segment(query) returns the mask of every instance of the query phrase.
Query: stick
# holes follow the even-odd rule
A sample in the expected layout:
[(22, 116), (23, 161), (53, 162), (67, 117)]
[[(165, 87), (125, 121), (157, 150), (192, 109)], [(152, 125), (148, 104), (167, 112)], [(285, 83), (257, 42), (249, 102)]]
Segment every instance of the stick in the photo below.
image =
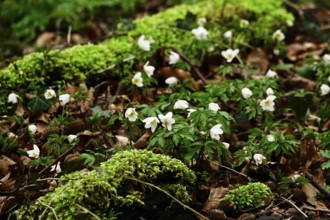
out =
[(209, 220), (210, 219), (206, 217), (200, 213), (190, 207), (186, 205), (170, 194), (166, 191), (155, 185), (151, 183), (145, 182), (141, 180), (135, 178), (129, 177), (127, 177), (127, 179), (138, 182), (145, 185), (149, 186), (156, 189), (161, 192), (165, 194), (172, 199), (178, 203), (185, 209), (187, 209), (202, 219), (207, 220)]
[(290, 204), (299, 212), (306, 218), (308, 218), (308, 216), (303, 212), (301, 211), (303, 210), (299, 209), (300, 208), (296, 206), (291, 200), (287, 199), (286, 198), (281, 196), (282, 199)]
[(68, 154), (75, 148), (75, 145), (74, 145), (60, 155), (50, 164), (38, 173), (40, 175), (47, 171), (50, 167), (54, 165), (60, 160)]
[(47, 208), (51, 209), (53, 213), (56, 220), (58, 220), (58, 218), (54, 209), (54, 208), (40, 201), (39, 201), (41, 205), (48, 207), (45, 209), (46, 212)]
[(94, 216), (94, 219), (100, 220), (102, 219), (95, 214), (86, 208), (78, 204), (76, 204), (76, 206), (84, 211), (84, 212), (90, 214), (93, 218)]
[(316, 189), (317, 189), (328, 198), (330, 198), (330, 192), (316, 181), (314, 177), (307, 171), (306, 172), (305, 170), (304, 175)]
[(172, 50), (180, 55), (181, 58), (191, 66), (194, 71), (201, 80), (204, 83), (202, 84), (206, 84), (206, 80), (202, 74), (193, 62), (185, 55), (179, 51), (174, 47), (172, 47)]

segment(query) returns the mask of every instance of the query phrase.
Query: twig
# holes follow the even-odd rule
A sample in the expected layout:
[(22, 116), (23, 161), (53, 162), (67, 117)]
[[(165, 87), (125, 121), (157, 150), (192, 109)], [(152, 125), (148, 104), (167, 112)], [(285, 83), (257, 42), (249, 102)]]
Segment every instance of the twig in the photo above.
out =
[(71, 38), (72, 26), (70, 25), (68, 29), (67, 40), (67, 44), (70, 45), (71, 43)]
[(52, 210), (53, 213), (56, 220), (58, 220), (58, 218), (54, 209), (54, 208), (40, 201), (39, 201), (41, 205), (48, 207), (45, 209), (47, 210), (47, 208), (48, 208)]
[(291, 200), (287, 199), (286, 198), (281, 196), (281, 198), (285, 201), (290, 204), (299, 212), (306, 218), (308, 218), (308, 216), (303, 212), (301, 211), (303, 210), (299, 209), (300, 208), (296, 206)]
[(202, 84), (206, 84), (206, 80), (203, 75), (196, 66), (191, 60), (191, 59), (174, 47), (172, 47), (172, 50), (180, 55), (181, 58), (191, 66), (194, 71), (201, 80), (204, 83)]
[(304, 175), (316, 189), (317, 189), (328, 198), (330, 198), (330, 192), (316, 181), (314, 177), (307, 171), (306, 172), (305, 170)]
[(64, 186), (58, 193), (58, 194), (53, 197), (51, 199), (49, 203), (48, 204), (44, 204), (44, 203), (40, 201), (40, 197), (37, 201), (39, 202), (43, 204), (43, 205), (47, 207), (42, 213), (39, 218), (40, 219), (42, 219), (45, 214), (47, 210), (47, 208), (49, 208), (54, 199), (58, 196), (57, 195), (61, 195), (61, 194), (67, 187), (68, 186)]
[(179, 204), (185, 209), (189, 210), (190, 211), (202, 219), (208, 220), (210, 219), (206, 217), (200, 213), (190, 207), (186, 205), (170, 194), (168, 192), (153, 184), (148, 182), (145, 182), (141, 180), (135, 178), (129, 177), (127, 177), (127, 179), (138, 182), (151, 187), (154, 188), (163, 193), (172, 199)]
[(256, 181), (247, 175), (239, 172), (235, 170), (223, 165), (218, 165), (221, 167), (237, 174), (242, 176), (246, 178), (251, 182)]
[(54, 165), (64, 157), (71, 152), (71, 149), (72, 151), (75, 147), (75, 145), (74, 145), (60, 155), (50, 164), (38, 173), (40, 175), (47, 171), (50, 167)]
[(301, 20), (305, 19), (304, 18), (304, 14), (302, 10), (300, 9), (298, 5), (294, 4), (295, 3), (288, 1), (290, 0), (285, 0), (284, 3), (289, 6), (291, 7), (295, 10), (296, 10), (299, 15)]
[(86, 208), (78, 204), (76, 204), (76, 206), (86, 213), (90, 214), (91, 216), (98, 220), (100, 220), (102, 219), (95, 214)]

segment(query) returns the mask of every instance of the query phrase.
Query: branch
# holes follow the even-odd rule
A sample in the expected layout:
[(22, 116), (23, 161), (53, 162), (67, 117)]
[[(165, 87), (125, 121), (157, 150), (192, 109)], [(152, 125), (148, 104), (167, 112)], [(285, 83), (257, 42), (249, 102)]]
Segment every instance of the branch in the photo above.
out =
[(47, 208), (51, 209), (53, 213), (56, 220), (58, 220), (58, 218), (54, 209), (54, 208), (40, 201), (39, 201), (41, 205), (48, 207), (45, 209), (46, 212)]
[(300, 208), (296, 206), (291, 200), (287, 199), (286, 198), (281, 196), (282, 199), (290, 204), (299, 212), (306, 218), (308, 218), (308, 216), (303, 212), (301, 211), (303, 210), (299, 209)]
[(102, 219), (95, 214), (86, 208), (78, 204), (76, 204), (76, 206), (86, 213), (90, 214), (93, 218), (94, 216), (94, 219), (100, 220)]
[(71, 149), (72, 151), (75, 147), (75, 145), (74, 145), (60, 155), (50, 164), (38, 173), (40, 175), (47, 171), (50, 167), (54, 165), (64, 157), (71, 152)]
[(163, 193), (172, 199), (179, 204), (185, 209), (189, 210), (190, 211), (200, 218), (205, 220), (209, 220), (209, 219), (200, 213), (190, 207), (186, 205), (170, 194), (166, 191), (159, 187), (151, 183), (145, 182), (141, 180), (135, 178), (129, 177), (127, 177), (127, 179), (138, 182), (140, 183), (151, 187), (154, 188)]
[(181, 58), (191, 66), (193, 70), (197, 75), (203, 83), (204, 84), (206, 84), (206, 80), (203, 75), (196, 66), (191, 60), (191, 59), (174, 47), (172, 47), (172, 50), (180, 55)]
[(314, 177), (307, 171), (305, 173), (304, 171), (304, 176), (309, 180), (312, 185), (328, 198), (330, 198), (330, 192), (316, 181)]

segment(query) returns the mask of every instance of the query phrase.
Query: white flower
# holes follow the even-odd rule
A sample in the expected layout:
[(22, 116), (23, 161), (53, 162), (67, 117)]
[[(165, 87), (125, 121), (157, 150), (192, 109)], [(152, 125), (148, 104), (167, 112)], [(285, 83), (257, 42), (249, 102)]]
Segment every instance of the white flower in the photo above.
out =
[(188, 112), (187, 117), (190, 117), (191, 113), (197, 111), (196, 109), (190, 109), (192, 108), (185, 110)]
[(175, 123), (175, 119), (173, 119), (173, 114), (172, 112), (168, 112), (165, 116), (161, 114), (158, 115), (159, 118), (162, 123), (162, 126), (168, 129), (168, 131), (171, 131), (172, 127), (173, 126), (171, 125)]
[(166, 79), (165, 82), (167, 84), (170, 86), (172, 86), (178, 83), (178, 78), (174, 77), (170, 77)]
[(30, 134), (35, 134), (37, 130), (37, 126), (33, 124), (32, 124), (28, 126), (28, 130), (32, 133)]
[(70, 135), (69, 134), (67, 138), (69, 143), (71, 143), (78, 138), (76, 137), (78, 136), (71, 134)]
[(281, 30), (277, 30), (273, 33), (272, 38), (273, 39), (279, 41), (281, 41), (285, 39), (285, 36)]
[(138, 114), (135, 110), (135, 108), (128, 108), (125, 113), (125, 117), (128, 118), (129, 121), (134, 122), (135, 122), (138, 117)]
[(171, 51), (169, 57), (169, 64), (175, 64), (179, 61), (180, 57), (179, 54), (175, 53), (176, 52)]
[(266, 77), (273, 78), (277, 76), (277, 73), (276, 72), (271, 70), (272, 69), (269, 69), (266, 74)]
[(215, 46), (212, 45), (208, 47), (207, 51), (209, 52), (213, 52), (215, 50)]
[(225, 32), (223, 36), (228, 39), (231, 39), (232, 37), (232, 31), (229, 30)]
[(52, 89), (47, 89), (44, 95), (46, 99), (53, 99), (51, 98), (56, 97), (56, 94), (54, 90)]
[(222, 125), (220, 124), (218, 124), (214, 126), (210, 129), (210, 134), (212, 139), (219, 140), (220, 140), (220, 134), (223, 134), (223, 130), (221, 129)]
[(245, 28), (249, 25), (249, 21), (244, 19), (241, 19), (240, 22), (240, 26), (241, 28)]
[(143, 87), (143, 79), (141, 75), (141, 72), (137, 72), (134, 76), (131, 81), (133, 82), (131, 83), (139, 87)]
[(40, 154), (40, 150), (37, 145), (34, 144), (33, 146), (33, 150), (28, 150), (27, 152), (29, 157), (37, 159), (38, 158)]
[(324, 54), (322, 58), (325, 65), (330, 65), (330, 54), (325, 54), (325, 56)]
[(151, 131), (154, 132), (159, 122), (158, 118), (156, 117), (149, 117), (143, 120), (143, 121), (145, 124), (145, 128), (151, 128)]
[(323, 96), (329, 94), (330, 90), (330, 87), (327, 85), (326, 84), (322, 84), (320, 88), (321, 96)]
[(289, 27), (292, 27), (294, 24), (294, 22), (290, 20), (287, 20), (286, 22)]
[(217, 112), (220, 108), (218, 104), (216, 103), (209, 103), (208, 108), (210, 110), (215, 113), (217, 113)]
[(57, 173), (63, 172), (62, 171), (60, 166), (61, 162), (58, 162), (58, 163), (52, 166), (51, 165), (51, 169), (50, 172), (54, 172), (55, 171)]
[(275, 137), (273, 135), (269, 134), (268, 136), (267, 134), (267, 140), (270, 142), (274, 142), (275, 141)]
[(202, 17), (203, 18), (199, 18), (197, 21), (197, 23), (199, 26), (203, 26), (207, 21), (206, 18)]
[(265, 161), (266, 157), (261, 154), (255, 154), (253, 157), (256, 164), (257, 165), (264, 163), (263, 162), (264, 159)]
[(243, 97), (246, 99), (250, 98), (253, 94), (253, 92), (248, 88), (243, 88), (241, 91)]
[(226, 142), (222, 142), (224, 148), (228, 150), (230, 146), (230, 144)]
[(263, 110), (268, 111), (272, 111), (270, 112), (274, 111), (274, 104), (275, 106), (274, 100), (277, 98), (273, 95), (268, 96), (265, 100), (264, 98), (260, 103), (260, 107), (261, 106)]
[(146, 40), (144, 35), (141, 35), (138, 40), (138, 45), (140, 48), (141, 49), (144, 51), (150, 51), (150, 44), (155, 42), (153, 40), (150, 36), (149, 40)]
[(274, 90), (273, 92), (272, 88), (267, 88), (266, 93), (268, 96), (273, 95), (274, 95)]
[(68, 94), (63, 94), (59, 96), (60, 104), (63, 106), (68, 103), (70, 102), (70, 95)]
[(11, 103), (16, 104), (18, 101), (19, 96), (16, 94), (12, 92), (12, 94), (11, 92), (8, 96), (8, 103)]
[(149, 61), (143, 66), (144, 70), (148, 76), (149, 77), (150, 77), (154, 74), (155, 68), (154, 66), (149, 65)]
[(226, 51), (222, 51), (221, 54), (229, 63), (232, 62), (233, 59), (238, 55), (239, 51), (239, 49), (231, 50), (233, 49), (227, 49)]
[(298, 174), (294, 174), (291, 178), (292, 181), (295, 182), (296, 182), (299, 177), (300, 177), (302, 176)]
[(273, 53), (277, 56), (279, 56), (281, 52), (279, 49), (275, 48), (273, 51)]
[(173, 108), (176, 109), (182, 109), (184, 110), (188, 108), (189, 107), (189, 103), (185, 100), (177, 100), (179, 101), (175, 101), (177, 102), (175, 103)]
[(207, 40), (208, 36), (208, 32), (204, 27), (200, 26), (196, 29), (193, 29), (191, 32), (195, 35), (198, 40)]

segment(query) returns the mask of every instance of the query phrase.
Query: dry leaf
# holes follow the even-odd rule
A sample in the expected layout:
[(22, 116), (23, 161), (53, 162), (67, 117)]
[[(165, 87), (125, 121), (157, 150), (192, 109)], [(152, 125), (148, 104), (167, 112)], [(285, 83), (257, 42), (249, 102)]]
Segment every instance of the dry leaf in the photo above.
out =
[(203, 207), (202, 211), (207, 212), (213, 209), (219, 208), (218, 207), (220, 203), (220, 199), (224, 197), (228, 190), (228, 188), (220, 187), (216, 187), (218, 188), (212, 188), (210, 189), (210, 193), (208, 198)]
[(309, 183), (302, 185), (302, 191), (306, 194), (307, 198), (307, 202), (308, 202), (313, 205), (315, 206), (316, 204), (316, 196), (319, 191), (310, 183)]
[(247, 63), (259, 69), (260, 69), (261, 72), (264, 73), (269, 69), (269, 62), (268, 57), (264, 50), (261, 48), (253, 48), (253, 49), (250, 53), (247, 58)]
[(7, 175), (10, 171), (10, 166), (12, 166), (16, 164), (16, 162), (9, 158), (3, 155), (0, 158), (0, 168), (1, 172), (3, 175)]

